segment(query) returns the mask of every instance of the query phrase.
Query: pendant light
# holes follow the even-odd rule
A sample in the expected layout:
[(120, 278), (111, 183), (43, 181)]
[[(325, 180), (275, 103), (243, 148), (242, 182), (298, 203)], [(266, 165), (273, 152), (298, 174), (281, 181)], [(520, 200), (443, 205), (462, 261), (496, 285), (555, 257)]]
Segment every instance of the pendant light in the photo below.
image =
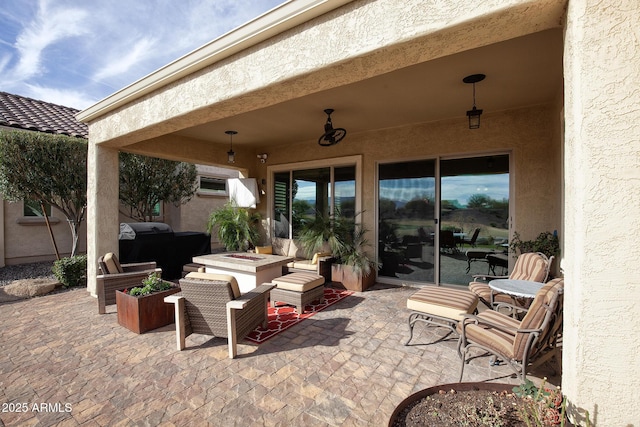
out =
[(476, 109), (475, 92), (475, 84), (485, 79), (486, 76), (483, 74), (474, 74), (468, 76), (463, 79), (463, 82), (469, 84), (473, 84), (473, 105), (472, 109), (466, 112), (469, 120), (469, 129), (478, 129), (480, 126), (480, 117), (483, 111), (482, 109)]
[(239, 132), (232, 130), (228, 130), (224, 132), (226, 133), (225, 134), (229, 135), (230, 139), (230, 149), (227, 153), (228, 157), (228, 163), (232, 164), (235, 163), (235, 153), (233, 150), (232, 145), (232, 141), (233, 135), (237, 134)]

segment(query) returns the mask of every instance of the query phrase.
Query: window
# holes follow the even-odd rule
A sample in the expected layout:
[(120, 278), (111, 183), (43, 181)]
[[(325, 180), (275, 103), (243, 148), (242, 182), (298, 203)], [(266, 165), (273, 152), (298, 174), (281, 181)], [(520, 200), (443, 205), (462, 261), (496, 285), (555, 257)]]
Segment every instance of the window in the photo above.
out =
[[(24, 201), (23, 206), (23, 216), (28, 217), (43, 217), (42, 209), (39, 201), (29, 199)], [(48, 217), (52, 216), (51, 215), (51, 207), (48, 203), (44, 203), (45, 210)]]
[(199, 176), (199, 188), (198, 193), (202, 195), (214, 195), (225, 196), (228, 194), (227, 189), (227, 179), (208, 176)]
[(357, 211), (356, 186), (356, 179), (359, 162), (351, 158), (333, 162), (336, 166), (323, 165), (318, 162), (313, 162), (312, 167), (305, 167), (304, 163), (295, 168), (280, 171), (273, 173), (273, 214), (274, 236), (279, 237), (289, 238), (298, 234), (305, 223), (317, 215), (332, 215), (337, 213), (342, 216), (353, 217)]

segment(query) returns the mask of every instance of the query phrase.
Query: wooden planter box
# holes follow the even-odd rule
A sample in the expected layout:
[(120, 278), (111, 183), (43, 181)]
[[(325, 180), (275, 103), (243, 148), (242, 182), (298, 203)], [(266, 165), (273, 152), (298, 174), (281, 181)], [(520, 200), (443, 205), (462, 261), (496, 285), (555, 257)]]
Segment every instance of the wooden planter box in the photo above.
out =
[(331, 264), (331, 276), (332, 282), (340, 282), (344, 288), (348, 290), (360, 292), (364, 291), (375, 284), (375, 275), (373, 271), (367, 276), (362, 276), (362, 274), (356, 274), (351, 266), (339, 264)]
[(164, 303), (164, 297), (177, 293), (181, 290), (178, 286), (175, 288), (140, 297), (131, 296), (120, 291), (116, 291), (117, 316), (119, 324), (134, 332), (139, 334), (174, 323), (175, 319), (175, 314), (173, 305)]

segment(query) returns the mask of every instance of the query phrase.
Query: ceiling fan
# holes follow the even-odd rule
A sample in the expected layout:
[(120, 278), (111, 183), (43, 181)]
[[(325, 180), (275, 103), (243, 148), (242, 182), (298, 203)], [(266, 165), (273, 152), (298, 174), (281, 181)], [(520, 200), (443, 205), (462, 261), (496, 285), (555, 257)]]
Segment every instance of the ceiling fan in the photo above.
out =
[(341, 141), (346, 135), (347, 131), (343, 128), (333, 128), (331, 117), (331, 114), (335, 111), (332, 109), (325, 109), (324, 111), (327, 115), (327, 120), (324, 126), (324, 132), (318, 140), (318, 144), (322, 146), (329, 146), (334, 145)]

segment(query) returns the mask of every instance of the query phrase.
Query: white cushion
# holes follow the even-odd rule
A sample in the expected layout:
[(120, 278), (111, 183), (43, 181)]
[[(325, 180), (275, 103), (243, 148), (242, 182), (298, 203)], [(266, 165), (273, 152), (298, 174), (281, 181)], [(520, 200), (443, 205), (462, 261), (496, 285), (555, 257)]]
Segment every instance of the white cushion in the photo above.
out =
[(292, 273), (272, 280), (272, 283), (280, 289), (289, 290), (299, 292), (305, 292), (315, 288), (324, 284), (324, 277), (317, 274), (303, 272), (305, 273)]

